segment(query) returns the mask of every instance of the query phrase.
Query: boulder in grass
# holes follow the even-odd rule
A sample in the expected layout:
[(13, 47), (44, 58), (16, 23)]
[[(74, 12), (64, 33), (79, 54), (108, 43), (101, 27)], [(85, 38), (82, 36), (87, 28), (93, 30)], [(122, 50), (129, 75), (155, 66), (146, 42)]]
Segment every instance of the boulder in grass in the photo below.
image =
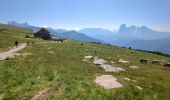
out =
[(107, 63), (107, 61), (103, 59), (96, 59), (92, 62), (97, 65), (102, 65)]
[(89, 62), (89, 59), (84, 59), (81, 61), (85, 62)]
[(89, 59), (93, 58), (93, 56), (85, 56), (84, 59)]
[(121, 59), (117, 62), (122, 63), (128, 63), (130, 62), (123, 59)]
[(100, 65), (101, 69), (102, 68), (107, 72), (118, 72), (123, 71), (125, 70), (119, 67), (114, 67), (110, 65), (106, 64)]
[(129, 67), (129, 68), (134, 69), (141, 69), (137, 66), (134, 65), (130, 66)]
[(95, 83), (99, 85), (104, 87), (106, 89), (111, 89), (124, 87), (123, 86), (121, 83), (117, 82), (117, 79), (111, 75), (100, 75), (102, 76), (97, 76), (95, 80)]
[(110, 62), (113, 64), (116, 62), (112, 61)]
[(143, 88), (139, 86), (136, 86), (137, 89), (142, 90), (143, 90)]

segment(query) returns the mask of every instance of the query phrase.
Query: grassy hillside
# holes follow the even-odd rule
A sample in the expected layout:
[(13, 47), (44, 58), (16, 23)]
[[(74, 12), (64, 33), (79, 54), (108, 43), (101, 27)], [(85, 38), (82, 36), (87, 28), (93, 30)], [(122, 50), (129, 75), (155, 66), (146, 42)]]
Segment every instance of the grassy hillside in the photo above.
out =
[[(27, 35), (26, 34), (32, 33), (32, 31), (27, 29), (22, 28), (8, 25), (2, 24), (0, 24), (0, 29), (6, 29), (6, 31), (0, 31), (0, 51), (4, 51), (14, 46), (15, 46), (14, 43), (17, 39), (19, 42), (20, 43), (26, 42), (26, 40), (34, 41), (32, 40), (34, 39), (29, 39), (23, 38)], [(35, 41), (37, 41), (36, 39)]]
[(31, 33), (32, 31), (28, 29), (18, 27), (10, 25), (2, 24), (0, 24), (0, 29), (5, 29), (9, 32), (16, 33)]
[[(131, 53), (131, 50), (117, 47), (82, 42), (69, 40), (63, 43), (59, 43), (44, 41), (36, 39), (32, 39), (29, 41), (36, 41), (35, 44), (31, 44), (21, 51), (20, 52), (21, 54), (26, 53), (33, 53), (30, 55), (24, 56), (20, 56), (14, 59), (15, 60), (0, 61), (0, 96), (4, 99), (16, 100), (21, 99), (28, 99), (35, 95), (39, 92), (45, 89), (52, 89), (45, 95), (49, 95), (46, 97), (51, 100), (73, 100), (77, 99), (82, 100), (132, 100), (170, 100), (170, 69), (166, 68), (162, 66), (149, 63), (150, 64), (143, 64), (139, 63), (139, 58), (147, 58), (151, 60), (157, 59), (160, 60), (166, 60), (170, 61), (170, 58), (165, 57), (148, 53), (141, 52)], [(109, 63), (114, 66), (118, 66), (125, 69), (125, 72), (115, 73), (105, 73), (102, 69), (91, 63), (82, 62), (83, 57), (89, 55), (93, 55), (96, 49), (99, 53), (98, 57), (106, 59), (108, 62), (113, 61), (116, 63), (114, 64)], [(123, 88), (107, 90), (102, 87), (95, 84), (94, 82), (96, 75), (103, 75), (106, 74), (110, 74), (117, 78), (119, 82), (123, 84)], [(23, 43), (26, 39), (22, 38), (26, 34), (17, 32), (11, 33), (5, 33), (1, 32), (0, 35), (0, 50), (5, 50), (12, 45), (13, 40), (17, 39)], [(123, 59), (130, 61), (130, 64), (124, 64), (118, 63), (118, 59)], [(128, 66), (131, 65), (136, 65), (140, 67), (140, 70), (134, 69), (130, 69)], [(137, 82), (127, 81), (123, 79), (126, 77), (128, 77), (134, 80), (137, 80)], [(143, 90), (138, 90), (135, 86), (139, 86), (143, 88)], [(10, 39), (2, 38), (9, 36)], [(85, 44), (81, 47), (81, 43)]]

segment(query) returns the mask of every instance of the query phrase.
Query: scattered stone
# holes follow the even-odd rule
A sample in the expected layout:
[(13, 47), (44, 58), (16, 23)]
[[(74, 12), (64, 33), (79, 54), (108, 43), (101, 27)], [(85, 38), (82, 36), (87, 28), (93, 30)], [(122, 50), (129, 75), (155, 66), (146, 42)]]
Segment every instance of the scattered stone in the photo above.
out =
[(99, 58), (96, 56), (94, 56), (94, 60), (97, 60)]
[(107, 59), (111, 59), (113, 57), (107, 57)]
[(125, 77), (124, 80), (128, 81), (137, 82), (136, 80), (133, 80), (129, 78)]
[(102, 68), (107, 72), (118, 72), (123, 71), (125, 70), (119, 67), (114, 67), (110, 65), (106, 64), (103, 64), (99, 66)]
[(20, 56), (21, 54), (20, 53), (16, 53), (16, 56)]
[(116, 63), (112, 61), (111, 61), (112, 64)]
[(132, 81), (131, 80), (130, 78), (126, 78), (125, 76), (124, 80), (128, 81)]
[(84, 59), (81, 61), (85, 62), (89, 62), (89, 59)]
[(95, 83), (99, 85), (104, 87), (106, 89), (121, 88), (123, 85), (121, 83), (117, 82), (117, 79), (111, 75), (103, 75), (101, 76), (97, 76), (95, 80)]
[(141, 69), (137, 66), (133, 65), (134, 66), (129, 66), (129, 68), (134, 69)]
[(93, 58), (93, 56), (85, 56), (84, 59), (89, 59)]
[(33, 53), (24, 53), (21, 55), (25, 56), (30, 55)]
[(137, 82), (137, 80), (132, 80), (133, 82)]
[(122, 63), (128, 63), (130, 62), (123, 59), (121, 59), (117, 62)]
[(53, 54), (55, 52), (52, 51), (47, 52)]
[(157, 94), (154, 94), (153, 96), (156, 100), (157, 98)]
[(40, 99), (44, 98), (45, 94), (48, 90), (42, 90), (44, 91), (40, 91), (37, 95), (33, 96), (30, 100), (42, 100)]
[(0, 94), (0, 100), (4, 100), (3, 99), (4, 94)]
[(107, 61), (103, 59), (96, 59), (92, 62), (97, 65), (102, 65), (107, 63)]
[(136, 86), (137, 89), (142, 90), (143, 90), (143, 88), (139, 86)]
[(48, 50), (52, 48), (47, 48)]
[(59, 90), (54, 88), (52, 89), (46, 88), (48, 89), (45, 89), (39, 92), (31, 98), (29, 99), (32, 100), (47, 100), (47, 97), (50, 96), (58, 91)]
[(88, 60), (94, 57), (92, 56), (85, 56), (83, 60), (81, 61), (88, 62), (90, 61)]

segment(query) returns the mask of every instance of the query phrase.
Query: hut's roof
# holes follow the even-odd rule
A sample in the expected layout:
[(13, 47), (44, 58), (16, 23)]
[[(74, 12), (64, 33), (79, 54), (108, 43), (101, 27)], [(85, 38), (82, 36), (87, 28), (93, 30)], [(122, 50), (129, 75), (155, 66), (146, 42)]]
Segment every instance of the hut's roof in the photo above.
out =
[(47, 29), (43, 28), (42, 28), (36, 33), (50, 33)]

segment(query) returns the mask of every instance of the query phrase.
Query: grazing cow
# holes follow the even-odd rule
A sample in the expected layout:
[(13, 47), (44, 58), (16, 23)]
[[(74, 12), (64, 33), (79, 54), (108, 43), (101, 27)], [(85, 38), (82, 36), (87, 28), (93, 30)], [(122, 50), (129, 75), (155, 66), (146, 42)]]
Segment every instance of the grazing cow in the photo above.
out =
[(154, 60), (153, 59), (152, 64), (161, 64), (159, 60)]
[(170, 68), (170, 62), (168, 62), (164, 64), (164, 66)]
[(146, 59), (140, 59), (140, 62), (143, 63), (147, 64), (148, 60)]
[(136, 52), (135, 51), (131, 51), (132, 54)]

